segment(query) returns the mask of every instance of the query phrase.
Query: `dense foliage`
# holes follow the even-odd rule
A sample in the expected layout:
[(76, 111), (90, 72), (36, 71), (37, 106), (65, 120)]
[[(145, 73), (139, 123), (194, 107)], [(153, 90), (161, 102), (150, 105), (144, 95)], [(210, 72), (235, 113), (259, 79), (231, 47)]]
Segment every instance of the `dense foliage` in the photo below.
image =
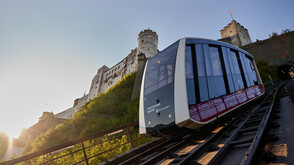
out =
[(117, 127), (128, 123), (133, 122), (138, 120), (138, 99), (132, 101), (130, 100), (132, 92), (135, 77), (135, 73), (125, 76), (115, 85), (105, 92), (100, 94), (92, 100), (88, 102), (75, 114), (73, 118), (66, 122), (57, 126), (53, 129), (49, 129), (46, 133), (42, 134), (32, 141), (28, 142), (24, 150), (24, 153), (28, 153), (43, 149), (52, 146), (70, 141), (80, 137), (82, 137), (105, 130)]
[(272, 80), (277, 80), (278, 78), (277, 70), (272, 66), (271, 66), (265, 61), (257, 61), (256, 63), (261, 77), (263, 82), (271, 81), (270, 80), (269, 75), (271, 76)]
[(9, 137), (4, 133), (0, 132), (0, 161), (3, 159), (7, 150), (8, 145), (9, 141)]

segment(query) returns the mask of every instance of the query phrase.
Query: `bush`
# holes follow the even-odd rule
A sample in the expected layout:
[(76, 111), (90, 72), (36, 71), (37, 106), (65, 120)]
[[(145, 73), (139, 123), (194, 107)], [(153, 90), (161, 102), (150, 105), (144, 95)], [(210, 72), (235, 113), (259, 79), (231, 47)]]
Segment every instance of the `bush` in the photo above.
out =
[(262, 81), (265, 82), (270, 81), (269, 75), (271, 76), (272, 80), (278, 80), (278, 76), (277, 71), (274, 67), (269, 65), (266, 61), (264, 61), (260, 60), (262, 61), (257, 61), (256, 64), (258, 68)]
[(88, 135), (120, 126), (128, 123), (133, 122), (138, 120), (138, 112), (139, 102), (138, 98), (133, 101), (130, 100), (132, 92), (135, 77), (135, 73), (132, 73), (126, 76), (125, 76), (115, 85), (105, 92), (100, 94), (92, 100), (88, 102), (75, 114), (73, 118), (62, 124), (58, 125), (53, 129), (49, 129), (46, 133), (42, 134), (35, 139), (27, 143), (23, 153), (30, 153), (63, 143), (73, 140), (77, 138), (88, 136)]

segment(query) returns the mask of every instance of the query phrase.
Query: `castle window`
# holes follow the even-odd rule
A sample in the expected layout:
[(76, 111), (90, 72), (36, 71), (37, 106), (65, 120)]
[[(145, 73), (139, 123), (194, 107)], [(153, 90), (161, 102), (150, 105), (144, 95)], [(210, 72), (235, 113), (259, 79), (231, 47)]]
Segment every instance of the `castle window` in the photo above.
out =
[(118, 66), (118, 69), (120, 69), (120, 66)]
[(144, 40), (141, 41), (144, 42)]
[(115, 68), (115, 72), (117, 69), (118, 68)]
[(95, 89), (97, 89), (97, 86), (95, 86)]
[(245, 35), (244, 38), (246, 38)]

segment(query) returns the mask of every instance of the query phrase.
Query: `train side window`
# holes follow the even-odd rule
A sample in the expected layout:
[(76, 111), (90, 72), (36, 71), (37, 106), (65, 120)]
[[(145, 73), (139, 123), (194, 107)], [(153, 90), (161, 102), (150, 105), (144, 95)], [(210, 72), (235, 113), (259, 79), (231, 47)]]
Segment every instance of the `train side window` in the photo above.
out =
[(232, 75), (230, 63), (228, 58), (228, 54), (230, 53), (228, 48), (222, 47), (222, 51), (224, 60), (225, 67), (227, 75), (228, 83), (230, 91), (230, 93), (231, 93), (235, 92), (235, 88)]
[(256, 71), (253, 64), (253, 59), (246, 55), (242, 53), (240, 53), (242, 58), (241, 57), (242, 63), (242, 64), (244, 67), (244, 73), (246, 77), (246, 79), (248, 86), (252, 86), (258, 84), (259, 84), (257, 78)]
[(226, 90), (225, 86), (223, 73), (222, 70), (222, 66), (221, 64), (219, 51), (218, 47), (210, 46), (208, 48), (208, 55), (205, 55), (205, 62), (207, 74), (207, 79), (209, 92), (209, 96), (211, 99), (226, 94)]
[(247, 62), (245, 62), (245, 58), (244, 60), (245, 56), (244, 53), (240, 52), (239, 53), (239, 54), (241, 62), (243, 69), (244, 74), (246, 82), (249, 88), (250, 85), (251, 87), (250, 82), (248, 75)]
[(186, 46), (185, 55), (185, 70), (186, 80), (186, 84), (188, 99), (188, 104), (191, 105), (195, 105), (196, 103), (195, 87), (194, 78), (193, 63), (192, 54), (192, 50), (191, 46)]
[(198, 78), (199, 88), (200, 98), (200, 102), (207, 101), (209, 99), (208, 95), (209, 91), (208, 93), (207, 81), (206, 72), (205, 62), (203, 54), (203, 48), (201, 44), (197, 44), (195, 45), (196, 53), (197, 64)]
[(228, 55), (231, 69), (232, 73), (233, 81), (234, 81), (235, 89), (238, 90), (244, 89), (244, 85), (240, 70), (239, 64), (237, 58), (237, 52), (236, 52), (232, 50), (229, 50), (230, 54)]

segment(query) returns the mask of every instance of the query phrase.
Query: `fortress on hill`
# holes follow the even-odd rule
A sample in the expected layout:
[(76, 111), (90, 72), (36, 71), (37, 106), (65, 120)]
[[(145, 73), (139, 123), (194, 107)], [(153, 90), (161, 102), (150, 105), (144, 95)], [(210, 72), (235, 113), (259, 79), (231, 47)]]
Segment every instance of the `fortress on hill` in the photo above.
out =
[(85, 103), (89, 101), (95, 97), (100, 93), (104, 92), (112, 86), (116, 84), (123, 76), (138, 70), (139, 63), (140, 59), (148, 58), (152, 57), (159, 52), (158, 49), (158, 35), (153, 31), (149, 29), (145, 29), (147, 30), (142, 31), (138, 34), (137, 47), (130, 52), (125, 58), (115, 65), (110, 68), (105, 65), (98, 69), (97, 73), (92, 80), (88, 95), (84, 93), (84, 97), (78, 98), (74, 101), (74, 106), (64, 111), (54, 115), (54, 117), (64, 119), (68, 119), (72, 118), (74, 113), (78, 111)]

